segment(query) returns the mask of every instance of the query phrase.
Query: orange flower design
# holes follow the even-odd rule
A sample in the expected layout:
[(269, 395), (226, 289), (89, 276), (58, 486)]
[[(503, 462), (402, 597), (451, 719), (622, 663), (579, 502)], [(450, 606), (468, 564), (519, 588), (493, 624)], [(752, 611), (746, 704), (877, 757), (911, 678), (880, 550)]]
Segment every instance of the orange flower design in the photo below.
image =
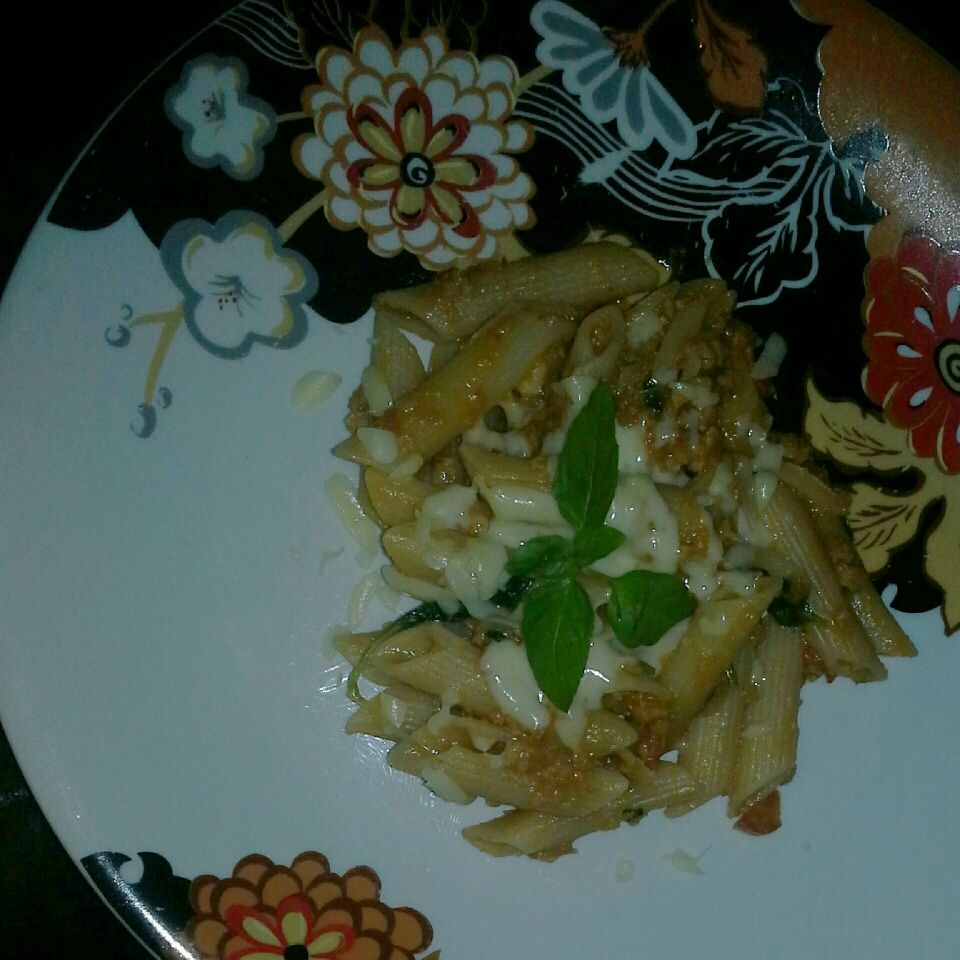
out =
[(409, 960), (428, 948), (432, 938), (432, 927), (423, 915), (408, 907), (392, 908), (379, 901), (380, 879), (370, 867), (356, 866), (341, 876), (331, 872), (326, 857), (313, 851), (300, 854), (288, 868), (257, 854), (238, 861), (230, 877), (222, 879), (204, 874), (191, 883), (190, 901), (195, 914), (186, 927), (185, 937), (205, 960)]

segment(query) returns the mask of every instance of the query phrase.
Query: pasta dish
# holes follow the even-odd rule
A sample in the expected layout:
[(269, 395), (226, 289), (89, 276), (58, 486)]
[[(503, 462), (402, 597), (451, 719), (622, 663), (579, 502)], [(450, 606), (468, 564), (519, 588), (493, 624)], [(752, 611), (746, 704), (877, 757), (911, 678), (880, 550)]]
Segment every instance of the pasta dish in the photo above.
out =
[[(775, 433), (765, 403), (786, 345), (775, 333), (764, 343), (733, 315), (734, 297), (718, 279), (677, 284), (649, 254), (618, 242), (600, 241), (551, 255), (445, 273), (429, 284), (378, 295), (370, 363), (350, 403), (347, 438), (335, 451), (362, 468), (357, 501), (382, 530), (385, 584), (418, 603), (378, 632), (343, 635), (337, 645), (353, 666), (348, 692), (358, 705), (346, 730), (393, 741), (388, 762), (451, 802), (468, 803), (479, 797), (508, 810), (463, 832), (467, 840), (490, 855), (524, 854), (548, 860), (570, 851), (577, 837), (637, 820), (654, 809), (676, 817), (722, 795), (738, 828), (760, 835), (780, 826), (779, 789), (795, 775), (800, 688), (815, 677), (883, 680), (882, 657), (915, 653), (874, 589), (844, 528), (845, 495), (825, 482), (801, 437)], [(407, 333), (431, 344), (426, 363)]]

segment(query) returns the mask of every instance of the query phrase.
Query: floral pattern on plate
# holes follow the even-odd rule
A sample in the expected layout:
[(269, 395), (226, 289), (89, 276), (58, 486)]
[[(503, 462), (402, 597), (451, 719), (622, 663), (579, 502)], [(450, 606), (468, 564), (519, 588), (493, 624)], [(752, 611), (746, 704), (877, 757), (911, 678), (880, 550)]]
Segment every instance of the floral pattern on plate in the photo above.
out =
[(430, 947), (432, 928), (424, 916), (409, 907), (391, 908), (380, 901), (380, 879), (369, 867), (354, 867), (342, 876), (331, 872), (327, 858), (313, 851), (300, 854), (288, 867), (275, 864), (264, 856), (250, 855), (237, 863), (230, 877), (222, 879), (207, 875), (196, 878), (190, 886), (190, 901), (195, 913), (185, 929), (184, 939), (198, 950), (203, 960), (270, 960), (279, 956), (285, 960), (410, 960)]
[(368, 234), (370, 249), (380, 256), (394, 256), (405, 248), (418, 256), (425, 268), (440, 269), (460, 260), (483, 261), (502, 253), (502, 238), (534, 223), (528, 202), (534, 191), (532, 180), (510, 155), (529, 149), (533, 132), (525, 121), (511, 120), (518, 74), (515, 65), (504, 56), (479, 60), (467, 51), (450, 51), (445, 33), (432, 29), (396, 48), (381, 30), (369, 26), (355, 35), (352, 52), (333, 47), (322, 48), (316, 59), (321, 86), (308, 88), (303, 97), (305, 110), (314, 116), (315, 134), (302, 136), (294, 143), (294, 159), (303, 174), (322, 181), (328, 192), (324, 207), (329, 222), (342, 231), (359, 226)]
[(239, 180), (252, 179), (258, 175), (264, 164), (264, 148), (276, 134), (276, 119), (274, 111), (266, 102), (247, 93), (248, 76), (245, 65), (239, 60), (208, 55), (193, 60), (184, 67), (180, 84), (169, 90), (164, 102), (169, 119), (184, 131), (183, 150), (190, 162), (204, 168), (219, 166), (225, 173)]
[[(869, 573), (876, 574), (886, 569), (894, 552), (920, 537), (920, 521), (938, 506), (943, 513), (924, 537), (923, 570), (943, 591), (942, 615), (948, 633), (960, 629), (960, 585), (956, 573), (956, 558), (960, 549), (960, 280), (960, 255), (923, 236), (904, 237), (895, 256), (874, 257), (867, 271), (864, 307), (866, 365), (863, 376), (866, 395), (883, 409), (883, 419), (851, 402), (827, 400), (811, 381), (808, 385), (809, 408), (804, 426), (816, 450), (849, 472), (873, 474), (867, 480), (854, 483), (847, 519), (857, 548)], [(889, 488), (891, 477), (910, 480), (906, 490)]]
[[(305, 86), (296, 30), (274, 2), (275, 19), (259, 31), (240, 18), (229, 28), (244, 38), (243, 59), (196, 48), (149, 102), (165, 105), (174, 146), (155, 163), (161, 169), (175, 155), (185, 190), (154, 198), (150, 177), (95, 211), (80, 176), (57, 201), (51, 221), (85, 229), (136, 207), (179, 299), (170, 310), (135, 316), (132, 310), (106, 336), (112, 346), (126, 346), (141, 326), (160, 331), (146, 373), (137, 434), (149, 437), (173, 393), (158, 382), (170, 344), (181, 328), (214, 358), (242, 359), (257, 345), (292, 349), (309, 334), (310, 307), (337, 321), (356, 320), (378, 288), (424, 281), (429, 271), (503, 255), (524, 255), (516, 230), (530, 249), (556, 249), (598, 223), (687, 252), (678, 269), (721, 274), (735, 282), (758, 330), (782, 326), (795, 356), (821, 364), (803, 345), (834, 332), (862, 336), (862, 351), (843, 352), (838, 365), (865, 371), (833, 391), (796, 368), (777, 383), (805, 382), (809, 405), (803, 423), (813, 446), (853, 479), (849, 523), (868, 570), (881, 577), (911, 551), (936, 589), (947, 631), (960, 629), (960, 580), (956, 565), (960, 524), (960, 254), (937, 239), (900, 232), (924, 218), (897, 193), (870, 194), (870, 171), (899, 155), (891, 129), (869, 128), (853, 110), (848, 130), (827, 122), (817, 88), (791, 73), (752, 24), (750, 5), (723, 5), (723, 15), (707, 0), (665, 1), (640, 26), (608, 23), (594, 3), (540, 0), (522, 32), (496, 31), (493, 12), (441, 23), (419, 14), (400, 33), (369, 24), (355, 9), (303, 32), (323, 42), (306, 50), (321, 82)], [(191, 920), (179, 924), (184, 881), (160, 870), (161, 884), (142, 891), (152, 917), (179, 931), (209, 960), (280, 956), (408, 959), (430, 948), (431, 926), (415, 909), (384, 906), (376, 873), (364, 866), (335, 875), (323, 855), (307, 852), (285, 867), (255, 855), (240, 861), (229, 877), (200, 876), (190, 884)], [(875, 230), (900, 246), (874, 257), (867, 272), (862, 331), (854, 308), (824, 322), (807, 311), (819, 287), (840, 277), (853, 290), (866, 257), (862, 243), (882, 213), (870, 196), (902, 201)], [(687, 10), (699, 64), (685, 90), (657, 50), (656, 24)], [(809, 44), (811, 26), (796, 16), (796, 34)], [(478, 37), (501, 48), (478, 55)], [(342, 273), (345, 291), (335, 300), (333, 281)], [(821, 0), (796, 0), (799, 8), (823, 8)], [(554, 179), (558, 212), (547, 216)], [(935, 222), (955, 222), (950, 204)], [(303, 109), (278, 113), (283, 98)]]
[(410, 907), (390, 907), (380, 899), (381, 880), (369, 866), (355, 866), (341, 875), (331, 871), (328, 858), (314, 850), (298, 854), (287, 867), (255, 853), (240, 860), (227, 878), (204, 874), (190, 881), (174, 874), (168, 862), (157, 853), (141, 852), (142, 872), (139, 879), (129, 883), (123, 876), (132, 859), (121, 853), (100, 853), (87, 856), (82, 862), (95, 886), (124, 919), (136, 927), (139, 917), (128, 912), (138, 903), (149, 903), (154, 916), (163, 921), (163, 935), (152, 929), (147, 941), (163, 954), (185, 956), (184, 949), (204, 960), (410, 960), (439, 960), (439, 949), (425, 955), (434, 936), (431, 924), (420, 912)]

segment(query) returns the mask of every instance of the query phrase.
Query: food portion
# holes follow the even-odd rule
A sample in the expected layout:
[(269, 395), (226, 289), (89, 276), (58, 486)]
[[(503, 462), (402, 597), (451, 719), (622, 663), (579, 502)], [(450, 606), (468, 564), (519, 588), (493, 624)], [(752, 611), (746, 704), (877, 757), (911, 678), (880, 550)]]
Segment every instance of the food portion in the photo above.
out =
[[(722, 795), (741, 830), (766, 834), (780, 825), (778, 789), (795, 775), (800, 687), (816, 677), (883, 680), (882, 656), (909, 656), (915, 652), (877, 595), (844, 528), (845, 496), (817, 473), (802, 437), (774, 434), (764, 402), (785, 347), (776, 334), (764, 344), (733, 315), (734, 297), (719, 280), (670, 283), (666, 270), (641, 250), (601, 241), (550, 256), (445, 274), (429, 285), (378, 295), (371, 361), (349, 406), (348, 437), (335, 452), (362, 467), (356, 502), (382, 529), (383, 582), (417, 604), (378, 632), (345, 634), (337, 644), (353, 665), (348, 691), (358, 706), (346, 730), (394, 741), (388, 761), (449, 801), (466, 804), (479, 797), (511, 809), (463, 832), (472, 844), (492, 855), (524, 854), (548, 860), (570, 851), (578, 836), (635, 821), (656, 808), (678, 816)], [(426, 364), (407, 332), (431, 343)], [(367, 697), (360, 691), (361, 676), (376, 686)]]

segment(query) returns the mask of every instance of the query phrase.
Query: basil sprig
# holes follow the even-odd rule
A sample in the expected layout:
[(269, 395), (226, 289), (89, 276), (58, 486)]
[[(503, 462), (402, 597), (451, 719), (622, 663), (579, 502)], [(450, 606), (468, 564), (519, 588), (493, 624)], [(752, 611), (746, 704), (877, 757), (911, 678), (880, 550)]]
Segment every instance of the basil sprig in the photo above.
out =
[[(510, 573), (531, 583), (524, 601), (521, 628), (527, 656), (540, 689), (560, 710), (569, 710), (586, 666), (594, 619), (592, 603), (576, 576), (579, 570), (608, 555), (625, 541), (624, 534), (604, 523), (615, 494), (618, 477), (618, 446), (615, 434), (615, 411), (612, 393), (606, 384), (600, 384), (570, 425), (558, 461), (552, 492), (560, 513), (574, 529), (574, 539), (556, 535), (531, 538), (514, 551), (507, 566)], [(607, 613), (613, 631), (626, 647), (654, 644), (669, 628), (689, 616), (695, 604), (679, 576), (633, 570), (621, 577), (609, 578), (612, 593)]]

